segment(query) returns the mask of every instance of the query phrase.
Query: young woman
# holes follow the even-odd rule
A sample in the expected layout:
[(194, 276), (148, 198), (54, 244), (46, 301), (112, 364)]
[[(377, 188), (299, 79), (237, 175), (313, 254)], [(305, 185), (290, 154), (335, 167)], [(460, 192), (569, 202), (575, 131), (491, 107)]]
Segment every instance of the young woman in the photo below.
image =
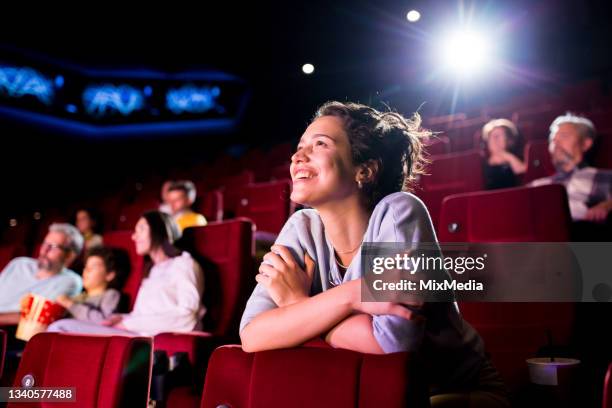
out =
[(461, 317), (454, 303), (427, 303), (420, 308), (387, 302), (361, 302), (361, 246), (363, 242), (436, 243), (436, 238), (428, 212), (422, 202), (410, 193), (402, 192), (422, 169), (421, 138), (429, 133), (421, 130), (418, 114), (411, 121), (394, 112), (380, 112), (361, 104), (330, 102), (321, 107), (304, 133), (291, 160), (292, 200), (312, 208), (297, 212), (288, 220), (271, 251), (265, 255), (256, 278), (258, 283), (245, 309), (240, 328), (243, 349), (248, 352), (297, 346), (320, 335), (332, 346), (367, 353), (388, 353), (400, 351), (422, 352), (433, 391), (447, 395), (437, 397), (445, 404), (447, 399), (481, 398), (491, 406), (507, 406), (502, 383), (485, 357), (481, 338)]
[(488, 122), (482, 129), (482, 139), (483, 143), (485, 160), (484, 165), (484, 172), (486, 189), (493, 189), (514, 187), (519, 184), (519, 175), (525, 173), (526, 169), (526, 165), (523, 159), (523, 145), (522, 140), (514, 123), (506, 119), (496, 119)]
[(62, 331), (86, 333), (97, 333), (154, 335), (164, 331), (187, 332), (197, 328), (204, 313), (201, 298), (203, 287), (203, 275), (200, 267), (187, 252), (179, 250), (171, 244), (178, 236), (177, 228), (169, 215), (155, 210), (144, 214), (137, 223), (132, 237), (138, 254), (145, 257), (144, 268), (144, 276), (132, 311), (127, 314), (116, 314), (100, 324), (69, 319), (60, 320), (49, 327), (49, 331)]

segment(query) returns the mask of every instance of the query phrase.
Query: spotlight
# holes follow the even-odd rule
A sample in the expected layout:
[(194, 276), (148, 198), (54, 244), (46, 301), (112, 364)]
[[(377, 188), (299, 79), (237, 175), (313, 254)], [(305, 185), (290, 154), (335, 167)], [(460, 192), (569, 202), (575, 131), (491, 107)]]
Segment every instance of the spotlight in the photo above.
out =
[(416, 22), (420, 19), (421, 15), (419, 11), (415, 10), (411, 10), (407, 13), (406, 17), (408, 21), (412, 23)]
[(311, 63), (307, 63), (303, 65), (302, 68), (303, 73), (308, 75), (313, 73), (314, 71), (314, 65), (310, 64)]
[(444, 64), (446, 68), (452, 70), (461, 75), (473, 74), (482, 70), (487, 64), (492, 57), (489, 53), (490, 49), (489, 45), (485, 37), (472, 31), (457, 31), (447, 36), (443, 42), (441, 51)]

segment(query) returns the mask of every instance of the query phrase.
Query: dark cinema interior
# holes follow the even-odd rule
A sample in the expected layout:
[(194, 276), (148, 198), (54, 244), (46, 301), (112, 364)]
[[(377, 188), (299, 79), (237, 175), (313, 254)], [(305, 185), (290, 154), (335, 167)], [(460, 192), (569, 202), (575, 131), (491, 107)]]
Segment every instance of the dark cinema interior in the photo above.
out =
[[(6, 5), (0, 27), (0, 176), (3, 192), (0, 204), (0, 406), (155, 407), (612, 407), (612, 46), (612, 7), (604, 0), (487, 1), (483, 0), (317, 1), (306, 2), (228, 3), (73, 6)], [(422, 259), (410, 271), (373, 258), (398, 254)], [(417, 296), (409, 282), (433, 278), (440, 284), (423, 285)], [(427, 256), (446, 261), (431, 272), (424, 267)]]

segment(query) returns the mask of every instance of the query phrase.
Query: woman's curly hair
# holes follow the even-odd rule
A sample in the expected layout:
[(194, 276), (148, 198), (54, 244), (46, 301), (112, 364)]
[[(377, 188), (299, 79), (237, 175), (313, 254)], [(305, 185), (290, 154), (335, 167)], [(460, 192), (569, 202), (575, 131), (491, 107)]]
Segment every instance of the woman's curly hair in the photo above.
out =
[(358, 165), (374, 161), (378, 163), (378, 170), (370, 183), (364, 183), (362, 189), (368, 201), (369, 206), (373, 207), (384, 197), (392, 193), (400, 191), (410, 191), (417, 175), (422, 174), (427, 161), (424, 156), (423, 140), (431, 136), (431, 132), (421, 128), (421, 118), (417, 112), (409, 119), (396, 112), (382, 112), (362, 104), (331, 101), (322, 105), (317, 111), (313, 120), (323, 116), (334, 116), (341, 119), (350, 142), (353, 164)]

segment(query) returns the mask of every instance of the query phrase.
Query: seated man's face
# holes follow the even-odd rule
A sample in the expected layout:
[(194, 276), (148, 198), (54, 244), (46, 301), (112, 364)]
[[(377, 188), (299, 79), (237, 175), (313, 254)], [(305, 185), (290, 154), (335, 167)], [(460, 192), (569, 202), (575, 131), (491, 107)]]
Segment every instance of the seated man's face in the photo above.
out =
[(585, 153), (591, 146), (592, 140), (587, 137), (582, 137), (579, 130), (578, 125), (571, 123), (564, 123), (558, 126), (557, 132), (552, 135), (549, 144), (549, 149), (552, 161), (556, 168), (566, 171), (570, 171), (578, 164), (582, 161)]
[(70, 251), (66, 245), (68, 240), (66, 236), (61, 232), (51, 231), (46, 236), (40, 248), (38, 260), (38, 268), (57, 273), (63, 268), (68, 258)]
[(172, 214), (176, 214), (187, 209), (189, 209), (190, 205), (189, 200), (187, 195), (184, 191), (180, 190), (173, 190), (168, 192), (168, 203), (171, 209)]

